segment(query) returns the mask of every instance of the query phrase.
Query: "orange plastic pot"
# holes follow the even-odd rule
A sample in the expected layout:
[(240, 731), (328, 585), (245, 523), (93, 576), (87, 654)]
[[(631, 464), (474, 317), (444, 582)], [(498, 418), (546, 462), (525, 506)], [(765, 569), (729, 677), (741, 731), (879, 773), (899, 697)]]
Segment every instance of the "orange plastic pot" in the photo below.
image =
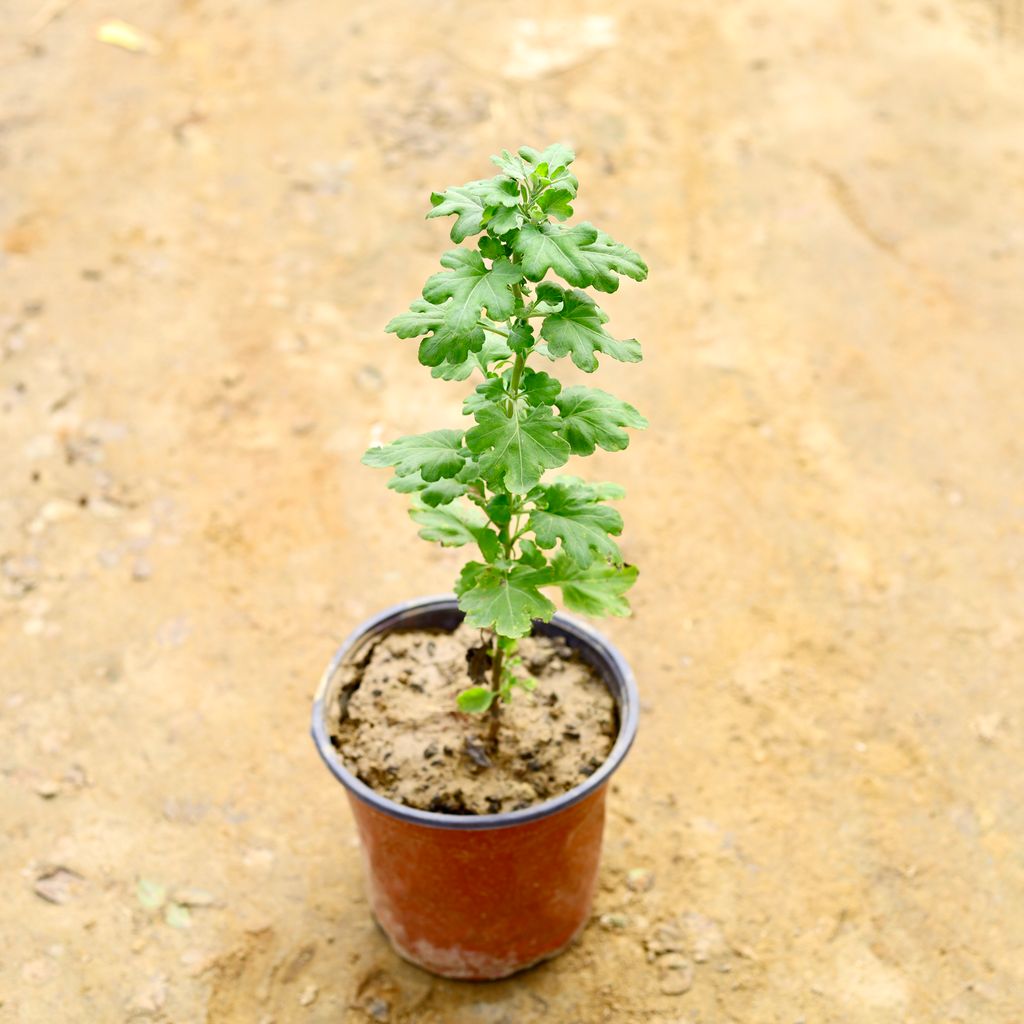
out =
[(522, 810), (499, 814), (464, 816), (421, 811), (388, 800), (365, 785), (345, 767), (331, 741), (327, 718), (341, 713), (340, 667), (350, 659), (357, 659), (374, 638), (397, 629), (424, 628), (455, 629), (463, 617), (453, 597), (424, 598), (389, 609), (361, 626), (341, 646), (321, 680), (313, 707), (312, 732), (319, 753), (334, 776), (345, 786), (360, 836), (372, 912), (396, 951), (404, 958), (438, 975), (478, 980), (502, 978), (554, 956), (571, 943), (588, 921), (598, 873), (608, 779), (622, 762), (636, 734), (639, 701), (631, 671), (619, 653), (599, 633), (563, 615), (535, 626), (536, 634), (563, 636), (599, 673), (616, 701), (619, 721), (618, 736), (606, 761), (580, 785), (556, 798)]

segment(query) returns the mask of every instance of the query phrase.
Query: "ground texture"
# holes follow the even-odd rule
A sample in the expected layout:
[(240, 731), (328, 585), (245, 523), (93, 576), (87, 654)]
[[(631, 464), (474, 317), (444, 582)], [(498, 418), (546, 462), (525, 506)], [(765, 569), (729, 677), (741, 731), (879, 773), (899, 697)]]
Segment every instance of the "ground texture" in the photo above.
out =
[[(0, 43), (1, 633), (2, 637), (0, 1019), (18, 1022), (557, 1024), (947, 1024), (1014, 1024), (1024, 1011), (1024, 437), (1024, 11), (1013, 1), (772, 0), (548, 3), (535, 10), (495, 2), (6, 1)], [(488, 986), (439, 982), (397, 960), (369, 920), (350, 813), (305, 734), (312, 690), (337, 641), (364, 617), (398, 600), (449, 589), (460, 557), (416, 541), (401, 499), (357, 459), (371, 439), (459, 423), (460, 385), (430, 384), (409, 343), (382, 335), (382, 325), (415, 295), (446, 241), (444, 224), (421, 220), (429, 189), (484, 175), (490, 151), (556, 139), (576, 144), (584, 187), (577, 210), (647, 256), (652, 277), (609, 298), (614, 328), (646, 343), (644, 364), (602, 368), (601, 380), (653, 421), (626, 453), (591, 459), (587, 471), (627, 485), (625, 554), (642, 568), (633, 618), (606, 627), (634, 665), (645, 699), (639, 744), (613, 786), (601, 887), (591, 927), (566, 956), (523, 977)], [(137, 54), (96, 39), (97, 28), (114, 14), (149, 34)]]

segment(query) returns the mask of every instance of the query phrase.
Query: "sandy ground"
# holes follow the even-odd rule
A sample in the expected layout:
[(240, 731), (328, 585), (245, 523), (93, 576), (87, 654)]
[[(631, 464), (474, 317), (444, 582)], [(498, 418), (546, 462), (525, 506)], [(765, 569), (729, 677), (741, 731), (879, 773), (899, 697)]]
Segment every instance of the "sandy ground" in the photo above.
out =
[[(0, 814), (0, 1018), (16, 1022), (302, 1022), (786, 1024), (1014, 1024), (1024, 1017), (1024, 397), (1024, 14), (1018, 1), (774, 0), (544, 4), (183, 0), (4, 2), (0, 38), (0, 308), (2, 401)], [(587, 471), (627, 485), (625, 554), (642, 568), (634, 619), (606, 627), (634, 665), (646, 699), (639, 743), (615, 784), (595, 921), (561, 960), (508, 982), (486, 986), (440, 982), (398, 961), (368, 919), (350, 813), (306, 736), (311, 691), (336, 642), (365, 616), (405, 597), (449, 589), (460, 558), (416, 541), (402, 501), (357, 460), (370, 439), (457, 423), (462, 386), (435, 384), (382, 325), (415, 295), (446, 242), (446, 226), (421, 219), (429, 189), (485, 174), (490, 151), (560, 139), (576, 144), (584, 187), (577, 210), (646, 255), (652, 276), (607, 300), (616, 330), (646, 342), (644, 364), (603, 369), (600, 383), (638, 405), (654, 424), (625, 454), (591, 459)], [(97, 26), (114, 15), (148, 31), (160, 48), (133, 54), (95, 40)]]

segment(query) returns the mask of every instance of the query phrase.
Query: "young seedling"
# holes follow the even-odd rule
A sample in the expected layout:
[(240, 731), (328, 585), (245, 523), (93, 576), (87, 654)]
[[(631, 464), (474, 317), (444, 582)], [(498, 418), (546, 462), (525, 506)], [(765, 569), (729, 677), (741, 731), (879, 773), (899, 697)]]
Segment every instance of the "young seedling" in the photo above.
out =
[(432, 194), (428, 218), (455, 215), (449, 236), (455, 244), (480, 234), (475, 248), (459, 246), (440, 257), (445, 270), (430, 277), (409, 311), (392, 319), (385, 329), (401, 338), (421, 337), (418, 360), (438, 379), (462, 381), (479, 372), (483, 380), (464, 401), (463, 412), (476, 422), (470, 429), (442, 429), (404, 437), (365, 452), (363, 463), (395, 470), (389, 487), (413, 495), (412, 517), (422, 538), (447, 546), (477, 545), (481, 558), (465, 564), (454, 587), (467, 624), (490, 632), (489, 685), (473, 686), (458, 695), (458, 706), (465, 712), (490, 712), (489, 743), (496, 746), (502, 705), (517, 686), (532, 690), (535, 681), (521, 675), (516, 641), (530, 633), (533, 620), (549, 621), (556, 607), (542, 591), (557, 587), (567, 608), (590, 615), (627, 615), (630, 607), (624, 595), (637, 578), (637, 568), (624, 562), (614, 538), (622, 532), (622, 517), (607, 502), (624, 496), (616, 484), (590, 484), (569, 475), (546, 480), (545, 472), (565, 465), (571, 456), (623, 450), (630, 442), (625, 429), (648, 425), (634, 407), (604, 391), (579, 385), (565, 388), (551, 374), (527, 364), (538, 357), (554, 362), (567, 356), (587, 374), (598, 368), (597, 353), (625, 362), (639, 362), (642, 353), (636, 339), (618, 340), (604, 329), (608, 318), (583, 288), (614, 293), (621, 274), (642, 282), (648, 269), (639, 255), (588, 223), (566, 226), (578, 188), (571, 149), (557, 143), (540, 152), (528, 147), (491, 157), (501, 174)]

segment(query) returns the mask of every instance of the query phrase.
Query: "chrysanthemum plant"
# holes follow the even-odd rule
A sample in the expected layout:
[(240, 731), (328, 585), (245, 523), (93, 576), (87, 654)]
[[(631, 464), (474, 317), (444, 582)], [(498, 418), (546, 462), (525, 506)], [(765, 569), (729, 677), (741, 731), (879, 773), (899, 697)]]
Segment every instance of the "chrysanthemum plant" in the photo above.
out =
[(529, 147), (491, 157), (500, 174), (432, 194), (428, 218), (455, 215), (449, 236), (455, 244), (479, 235), (475, 248), (460, 245), (441, 256), (442, 271), (431, 276), (408, 312), (395, 317), (385, 329), (401, 338), (421, 337), (418, 360), (438, 379), (463, 381), (478, 373), (482, 379), (464, 402), (464, 413), (476, 423), (468, 429), (442, 429), (404, 437), (365, 452), (364, 464), (395, 469), (389, 487), (414, 496), (411, 514), (423, 539), (447, 546), (476, 545), (481, 555), (463, 566), (454, 588), (467, 623), (487, 632), (490, 656), (483, 681), (457, 696), (462, 711), (490, 714), (489, 741), (496, 743), (501, 708), (518, 685), (531, 690), (536, 683), (520, 672), (516, 641), (530, 633), (534, 620), (549, 621), (556, 607), (543, 591), (556, 587), (567, 609), (594, 616), (629, 614), (625, 594), (637, 578), (637, 567), (625, 563), (614, 538), (622, 532), (622, 517), (608, 502), (624, 495), (618, 485), (588, 483), (571, 476), (548, 478), (545, 472), (564, 466), (572, 456), (625, 449), (629, 440), (626, 429), (648, 425), (635, 408), (601, 389), (567, 386), (534, 364), (568, 357), (587, 374), (598, 369), (597, 353), (625, 362), (639, 362), (642, 353), (636, 339), (618, 340), (604, 329), (608, 318), (584, 288), (610, 293), (618, 288), (620, 274), (642, 282), (648, 269), (638, 254), (587, 222), (567, 226), (579, 183), (571, 169), (574, 151), (557, 143), (540, 152)]

